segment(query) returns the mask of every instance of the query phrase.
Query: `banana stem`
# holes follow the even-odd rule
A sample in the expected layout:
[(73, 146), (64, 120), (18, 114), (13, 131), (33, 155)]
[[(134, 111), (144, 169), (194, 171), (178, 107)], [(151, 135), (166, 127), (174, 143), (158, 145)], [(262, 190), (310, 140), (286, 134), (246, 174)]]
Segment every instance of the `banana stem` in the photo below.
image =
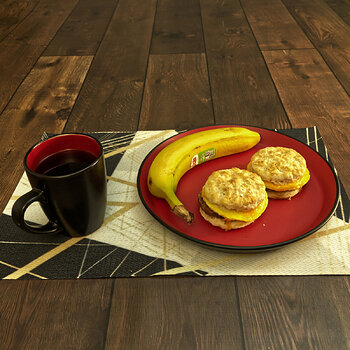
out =
[(186, 209), (183, 205), (176, 205), (172, 210), (176, 215), (182, 218), (188, 223), (192, 223), (193, 219), (193, 214)]

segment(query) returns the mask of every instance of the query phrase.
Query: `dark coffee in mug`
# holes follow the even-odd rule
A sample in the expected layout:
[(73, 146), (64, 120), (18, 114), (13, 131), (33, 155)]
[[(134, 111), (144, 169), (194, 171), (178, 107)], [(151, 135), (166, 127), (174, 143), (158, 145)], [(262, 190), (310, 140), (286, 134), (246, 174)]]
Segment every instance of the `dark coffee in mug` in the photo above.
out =
[[(24, 165), (32, 190), (19, 198), (15, 203), (12, 209), (12, 217), (14, 222), (25, 231), (33, 233), (44, 233), (61, 232), (73, 236), (86, 235), (95, 231), (102, 225), (106, 208), (107, 186), (105, 164), (102, 146), (98, 140), (88, 135), (82, 134), (61, 134), (40, 142), (32, 147), (27, 153), (24, 160)], [(48, 223), (44, 225), (39, 225), (27, 222), (24, 218), (27, 208), (35, 201), (39, 202), (48, 219)]]
[(38, 165), (35, 170), (37, 173), (49, 176), (61, 176), (68, 175), (81, 170), (85, 168), (91, 164), (95, 161), (96, 157), (92, 154), (83, 150), (66, 150), (53, 154), (42, 160)]

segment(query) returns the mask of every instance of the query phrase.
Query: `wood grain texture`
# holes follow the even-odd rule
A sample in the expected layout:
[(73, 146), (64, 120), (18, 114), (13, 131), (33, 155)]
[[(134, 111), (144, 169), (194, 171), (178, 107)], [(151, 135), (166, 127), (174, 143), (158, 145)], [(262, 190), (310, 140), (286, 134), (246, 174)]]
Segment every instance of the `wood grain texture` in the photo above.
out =
[(337, 78), (344, 87), (350, 96), (350, 27), (322, 0), (316, 0), (312, 1), (304, 0), (283, 0), (283, 2), (312, 42), (314, 46), (318, 49), (322, 56)]
[(344, 21), (347, 25), (350, 25), (350, 4), (349, 0), (324, 0), (327, 5)]
[(67, 131), (136, 130), (138, 122), (146, 70), (156, 4), (156, 0), (147, 0), (140, 2), (136, 0), (120, 0), (104, 38), (96, 54), (92, 65), (65, 129)]
[(158, 3), (154, 29), (152, 39), (151, 54), (157, 54), (184, 53), (199, 53), (204, 52), (204, 47), (199, 0), (159, 0)]
[(60, 28), (51, 42), (43, 54), (48, 56), (59, 55), (70, 55), (74, 56), (79, 55), (94, 55), (101, 41), (111, 17), (116, 7), (118, 0), (80, 0), (61, 28)]
[(38, 4), (39, 0), (2, 0), (0, 3), (0, 41), (4, 39), (26, 16), (30, 14), (37, 4)]
[(313, 46), (280, 0), (263, 0), (259, 1), (253, 0), (241, 0), (241, 3), (259, 46), (261, 50), (276, 49), (305, 48), (313, 48)]
[(290, 123), (285, 113), (262, 56), (238, 0), (212, 2), (211, 0), (205, 0), (201, 1), (204, 33), (206, 43), (208, 66), (216, 123), (220, 124), (231, 123), (238, 123), (252, 125), (258, 125), (262, 127), (289, 127)]
[[(350, 98), (343, 89), (316, 50), (284, 50), (282, 51), (265, 51), (264, 55), (286, 110), (292, 122), (293, 127), (304, 127), (317, 126), (327, 146), (330, 156), (336, 167), (348, 194), (350, 194), (350, 137), (349, 133), (350, 127)], [(341, 142), (342, 147), (338, 147)]]
[(47, 45), (73, 8), (78, 0), (59, 0), (55, 1), (41, 0), (30, 15), (21, 22), (0, 44), (0, 75), (1, 79), (0, 90), (0, 113), (1, 113), (11, 97), (26, 76), (32, 68)]
[(51, 133), (61, 132), (63, 129), (91, 62), (92, 57), (88, 56), (80, 57), (56, 57), (41, 57), (35, 66), (11, 100), (9, 104), (1, 115), (0, 122), (0, 187), (2, 191), (0, 206), (0, 211), (2, 211), (23, 172), (22, 162), (26, 151), (31, 145), (39, 141), (44, 131)]
[(30, 280), (32, 281), (0, 281), (0, 312), (1, 316), (0, 321), (1, 333), (0, 331), (1, 350), (19, 349), (23, 350), (42, 349), (64, 349), (87, 350), (104, 349), (105, 335), (105, 327), (108, 321), (110, 301), (113, 280), (106, 280), (102, 282), (97, 280), (84, 280), (76, 281), (72, 280), (40, 281)]
[(205, 0), (201, 0), (201, 10), (202, 16), (204, 37), (206, 45), (206, 50), (208, 55), (213, 53), (222, 54), (230, 54), (234, 49), (247, 48), (254, 50), (258, 49), (256, 41), (247, 21), (239, 0), (221, 0), (215, 1)]
[(329, 276), (325, 277), (313, 276), (300, 276), (296, 277), (252, 277), (248, 278), (242, 277), (237, 278), (245, 343), (247, 350), (264, 349), (318, 349), (322, 350), (335, 349), (347, 350), (350, 346), (350, 339), (348, 327), (350, 320), (350, 315), (348, 311), (350, 307), (349, 294), (350, 290), (347, 277), (339, 276)]
[[(116, 284), (112, 298), (111, 313), (106, 341), (106, 350), (117, 349), (143, 349), (147, 350), (164, 349), (196, 349), (207, 350), (211, 349), (220, 350), (233, 349), (237, 350), (244, 349), (241, 337), (240, 324), (234, 279), (196, 278), (159, 278), (120, 279)], [(200, 301), (196, 295), (201, 295)]]
[(179, 54), (175, 55), (151, 55), (150, 57), (139, 125), (139, 129), (143, 130), (148, 129), (164, 129), (179, 128), (180, 130), (186, 128), (193, 128), (206, 125), (211, 125), (214, 123), (208, 79), (206, 63), (204, 54)]

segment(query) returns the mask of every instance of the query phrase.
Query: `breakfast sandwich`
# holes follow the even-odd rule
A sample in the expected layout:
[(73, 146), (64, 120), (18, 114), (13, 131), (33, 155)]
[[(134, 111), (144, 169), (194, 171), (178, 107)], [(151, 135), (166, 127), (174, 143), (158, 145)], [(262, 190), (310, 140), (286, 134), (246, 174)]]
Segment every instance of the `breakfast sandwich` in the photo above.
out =
[(225, 230), (237, 229), (249, 225), (261, 215), (267, 207), (268, 200), (264, 183), (259, 176), (247, 170), (236, 168), (215, 171), (209, 176), (198, 197), (200, 208), (200, 212), (204, 219), (212, 224)]
[(248, 170), (257, 174), (261, 177), (265, 184), (267, 193), (269, 198), (280, 199), (289, 199), (299, 193), (304, 185), (310, 180), (310, 174), (306, 165), (306, 159), (293, 149), (284, 147), (266, 147), (256, 152), (252, 157), (250, 162), (247, 167)]

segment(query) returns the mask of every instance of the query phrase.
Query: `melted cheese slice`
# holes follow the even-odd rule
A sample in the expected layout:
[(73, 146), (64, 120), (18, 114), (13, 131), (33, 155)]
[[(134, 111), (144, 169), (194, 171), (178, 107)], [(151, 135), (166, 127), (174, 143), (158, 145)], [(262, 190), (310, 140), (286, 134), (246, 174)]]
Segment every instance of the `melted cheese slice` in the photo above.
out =
[(267, 181), (264, 181), (265, 184), (267, 188), (276, 191), (285, 191), (292, 190), (300, 188), (306, 184), (309, 180), (310, 178), (310, 174), (308, 170), (309, 169), (306, 169), (304, 175), (298, 180), (294, 182), (282, 185), (277, 185)]
[(206, 200), (206, 198), (202, 195), (203, 199), (210, 209), (227, 219), (234, 220), (247, 221), (245, 222), (253, 221), (259, 217), (265, 210), (267, 206), (268, 202), (268, 198), (266, 193), (265, 195), (265, 199), (254, 209), (249, 211), (241, 212), (233, 210), (226, 210), (222, 209)]

